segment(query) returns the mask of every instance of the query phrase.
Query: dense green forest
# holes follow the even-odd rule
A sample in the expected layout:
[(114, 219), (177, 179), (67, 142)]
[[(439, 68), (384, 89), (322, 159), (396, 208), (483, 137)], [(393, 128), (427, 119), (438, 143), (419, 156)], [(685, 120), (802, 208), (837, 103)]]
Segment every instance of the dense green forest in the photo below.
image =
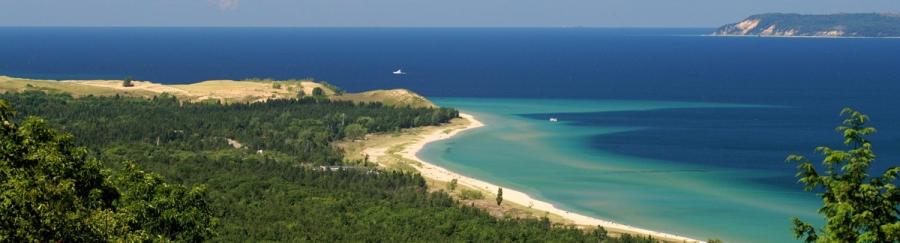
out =
[[(134, 178), (136, 174), (153, 179), (151, 184), (177, 188), (169, 196), (194, 192), (183, 200), (200, 205), (195, 207), (178, 206), (172, 208), (201, 215), (184, 214), (184, 228), (175, 221), (144, 225), (143, 235), (179, 241), (211, 241), (395, 242), (654, 242), (649, 239), (627, 236), (611, 240), (602, 229), (586, 231), (569, 226), (552, 224), (548, 219), (498, 219), (479, 209), (462, 204), (442, 192), (430, 192), (419, 175), (374, 170), (363, 161), (337, 171), (319, 169), (318, 165), (342, 164), (342, 153), (331, 144), (344, 138), (356, 138), (365, 133), (394, 131), (405, 128), (444, 123), (459, 115), (456, 110), (443, 108), (417, 108), (385, 106), (377, 103), (358, 104), (313, 98), (282, 100), (244, 104), (184, 103), (168, 95), (149, 99), (117, 97), (90, 97), (74, 98), (67, 95), (32, 92), (0, 95), (18, 112), (13, 121), (35, 122), (27, 116), (39, 116), (57, 128), (73, 134), (72, 144), (86, 147), (84, 155), (75, 159), (93, 161), (109, 175), (125, 174), (114, 178)], [(122, 192), (146, 191), (144, 184), (112, 179)], [(194, 219), (201, 219), (210, 230), (197, 230)], [(113, 204), (103, 210), (117, 212), (125, 209)], [(151, 193), (137, 199), (154, 201)], [(177, 218), (182, 215), (175, 210), (166, 215)], [(40, 239), (66, 238), (65, 234)], [(131, 196), (120, 200), (140, 201)]]
[(67, 131), (76, 134), (78, 143), (99, 149), (114, 145), (133, 144), (152, 144), (167, 148), (177, 148), (187, 151), (213, 150), (231, 148), (228, 138), (253, 151), (259, 150), (278, 158), (291, 158), (298, 162), (318, 164), (336, 164), (341, 162), (340, 154), (329, 143), (357, 133), (394, 131), (415, 126), (436, 125), (458, 116), (458, 112), (452, 109), (404, 108), (384, 106), (379, 103), (355, 104), (349, 101), (335, 101), (313, 98), (272, 100), (267, 102), (229, 104), (180, 102), (173, 96), (163, 95), (150, 100), (126, 97), (87, 97), (75, 99), (65, 94), (46, 94), (39, 92), (28, 92), (20, 94), (8, 94), (0, 97), (8, 101), (23, 115), (38, 115)]

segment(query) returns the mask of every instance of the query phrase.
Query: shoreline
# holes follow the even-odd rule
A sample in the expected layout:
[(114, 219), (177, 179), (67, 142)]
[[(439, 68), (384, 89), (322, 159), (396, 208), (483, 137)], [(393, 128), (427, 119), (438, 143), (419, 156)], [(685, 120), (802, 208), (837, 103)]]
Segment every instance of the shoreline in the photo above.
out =
[[(405, 146), (398, 154), (405, 158), (418, 162), (419, 166), (412, 166), (424, 177), (437, 181), (448, 182), (456, 178), (458, 184), (490, 192), (496, 192), (500, 187), (494, 184), (460, 174), (430, 163), (418, 157), (417, 153), (430, 143), (450, 138), (461, 132), (486, 126), (471, 115), (460, 113), (460, 118), (467, 120), (468, 124), (464, 127), (449, 131), (441, 129), (435, 129), (423, 134), (417, 135), (418, 139)], [(529, 208), (550, 213), (571, 221), (574, 225), (587, 226), (601, 226), (608, 230), (627, 233), (634, 235), (649, 236), (661, 240), (680, 242), (702, 242), (702, 241), (682, 236), (645, 229), (595, 218), (557, 208), (553, 204), (533, 198), (527, 194), (511, 188), (503, 188), (503, 200), (521, 205), (529, 205)], [(371, 150), (367, 148), (364, 153), (376, 155), (375, 159), (386, 153), (383, 149)]]
[(808, 35), (796, 36), (774, 35), (752, 35), (722, 34), (705, 34), (700, 36), (711, 37), (729, 37), (752, 38), (802, 38), (825, 39), (900, 39), (900, 36), (884, 36), (880, 37), (872, 36), (832, 36)]

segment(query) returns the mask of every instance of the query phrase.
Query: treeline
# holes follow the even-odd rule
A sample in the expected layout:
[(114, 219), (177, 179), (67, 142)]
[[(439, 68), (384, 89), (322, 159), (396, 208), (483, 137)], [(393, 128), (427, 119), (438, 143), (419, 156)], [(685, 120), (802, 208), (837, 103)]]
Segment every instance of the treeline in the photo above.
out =
[[(212, 233), (193, 238), (170, 236), (175, 240), (209, 240), (223, 242), (260, 241), (326, 242), (653, 242), (653, 240), (637, 237), (608, 238), (603, 229), (586, 231), (569, 226), (554, 225), (547, 219), (498, 219), (479, 209), (459, 203), (443, 192), (430, 192), (419, 175), (374, 170), (369, 167), (352, 167), (335, 171), (318, 169), (317, 165), (339, 164), (343, 155), (330, 144), (334, 141), (371, 132), (393, 131), (404, 128), (443, 123), (459, 115), (454, 109), (390, 107), (377, 104), (357, 104), (308, 98), (297, 100), (280, 100), (247, 104), (183, 103), (168, 95), (151, 99), (116, 97), (94, 97), (74, 98), (64, 95), (25, 93), (1, 95), (19, 111), (18, 119), (31, 115), (43, 117), (53, 124), (74, 134), (78, 144), (89, 147), (92, 156), (114, 171), (135, 170), (120, 161), (134, 161), (146, 170), (158, 173), (169, 182), (195, 188), (203, 188), (209, 203)], [(238, 141), (245, 149), (238, 149), (226, 139)], [(170, 214), (166, 217), (181, 218), (180, 214)]]

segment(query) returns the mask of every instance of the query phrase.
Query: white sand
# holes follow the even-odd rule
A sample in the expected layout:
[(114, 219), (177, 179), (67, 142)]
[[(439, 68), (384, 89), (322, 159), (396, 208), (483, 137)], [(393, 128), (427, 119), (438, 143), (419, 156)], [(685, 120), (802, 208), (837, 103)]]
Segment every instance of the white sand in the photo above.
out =
[[(432, 142), (449, 138), (463, 131), (485, 126), (468, 113), (459, 115), (470, 122), (465, 128), (452, 130), (448, 133), (441, 129), (435, 129), (429, 133), (420, 135), (419, 139), (406, 146), (399, 154), (406, 158), (420, 162), (421, 166), (412, 165), (425, 177), (439, 181), (450, 181), (457, 178), (458, 184), (491, 192), (497, 192), (499, 186), (450, 171), (423, 160), (416, 155), (425, 145)], [(599, 219), (560, 209), (549, 203), (537, 200), (522, 192), (509, 188), (503, 188), (503, 197), (505, 201), (521, 205), (531, 205), (532, 209), (549, 212), (567, 219), (578, 225), (591, 226), (601, 226), (610, 231), (625, 232), (635, 235), (648, 235), (661, 240), (680, 242), (701, 242), (701, 241), (685, 237), (635, 227)], [(376, 159), (385, 154), (385, 148), (377, 149), (366, 149), (365, 153)]]

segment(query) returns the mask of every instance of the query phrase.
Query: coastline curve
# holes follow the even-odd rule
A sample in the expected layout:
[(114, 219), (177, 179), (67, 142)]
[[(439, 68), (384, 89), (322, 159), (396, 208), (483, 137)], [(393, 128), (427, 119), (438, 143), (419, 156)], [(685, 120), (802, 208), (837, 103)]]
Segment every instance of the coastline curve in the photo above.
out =
[[(500, 186), (485, 181), (470, 177), (451, 171), (422, 159), (417, 155), (427, 144), (438, 141), (448, 139), (462, 132), (486, 126), (472, 115), (461, 113), (460, 118), (468, 121), (467, 125), (461, 128), (448, 131), (437, 129), (418, 135), (419, 138), (404, 147), (398, 154), (403, 157), (421, 163), (413, 166), (423, 177), (438, 181), (447, 182), (456, 179), (458, 184), (490, 192), (497, 191)], [(699, 240), (673, 234), (650, 230), (596, 218), (558, 208), (551, 203), (535, 199), (527, 194), (512, 188), (504, 188), (504, 200), (521, 205), (530, 205), (533, 209), (550, 213), (572, 221), (573, 224), (581, 226), (600, 226), (614, 231), (653, 237), (662, 240), (680, 242), (704, 242)], [(373, 155), (377, 158), (386, 152), (382, 149), (375, 150), (368, 148), (364, 152), (369, 155)]]

